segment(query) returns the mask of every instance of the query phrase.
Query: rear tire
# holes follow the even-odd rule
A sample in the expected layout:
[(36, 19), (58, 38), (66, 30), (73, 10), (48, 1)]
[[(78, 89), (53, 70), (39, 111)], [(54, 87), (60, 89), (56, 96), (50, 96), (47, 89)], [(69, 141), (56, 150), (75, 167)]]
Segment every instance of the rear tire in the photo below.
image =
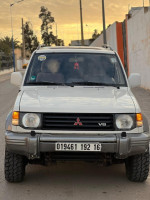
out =
[(23, 179), (25, 175), (25, 168), (27, 161), (26, 157), (24, 157), (24, 156), (13, 153), (6, 150), (5, 153), (5, 179), (9, 182), (19, 182), (23, 181)]
[(149, 151), (143, 154), (132, 156), (130, 157), (125, 160), (126, 171), (126, 175), (129, 180), (133, 182), (142, 182), (146, 181), (147, 178), (149, 173)]

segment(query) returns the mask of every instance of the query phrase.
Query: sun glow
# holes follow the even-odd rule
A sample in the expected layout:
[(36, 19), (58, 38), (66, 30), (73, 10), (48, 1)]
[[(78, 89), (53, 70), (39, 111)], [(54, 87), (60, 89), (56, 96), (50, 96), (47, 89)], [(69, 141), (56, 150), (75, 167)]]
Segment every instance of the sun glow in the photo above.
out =
[[(40, 30), (41, 21), (38, 17), (40, 11), (40, 7), (43, 6), (47, 7), (52, 13), (52, 15), (55, 19), (58, 25), (58, 37), (65, 41), (65, 45), (69, 44), (71, 40), (80, 40), (81, 36), (80, 31), (80, 23), (79, 4), (77, 0), (72, 0), (68, 1), (64, 0), (53, 0), (46, 2), (39, 0), (25, 0), (19, 4), (15, 4), (12, 8), (13, 24), (14, 33), (14, 37), (21, 41), (22, 36), (21, 33), (21, 18), (24, 18), (24, 21), (30, 21), (33, 29), (39, 40), (42, 44)], [(97, 0), (82, 0), (83, 8), (84, 37), (86, 39), (91, 38), (93, 32), (96, 28), (100, 33), (102, 30), (102, 20), (101, 5), (101, 1)], [(111, 1), (105, 1), (106, 19), (106, 25), (111, 24), (116, 21), (122, 21), (130, 8), (137, 6), (143, 6), (143, 2), (140, 0), (132, 0), (134, 1), (128, 0), (125, 1), (121, 0), (113, 0)], [(0, 14), (1, 12), (0, 21), (1, 26), (0, 29), (0, 37), (9, 36), (11, 37), (10, 12), (10, 8), (8, 2), (2, 0), (0, 7)], [(145, 0), (145, 6), (149, 6), (149, 0)], [(56, 30), (55, 25), (53, 25), (53, 31), (55, 36)]]

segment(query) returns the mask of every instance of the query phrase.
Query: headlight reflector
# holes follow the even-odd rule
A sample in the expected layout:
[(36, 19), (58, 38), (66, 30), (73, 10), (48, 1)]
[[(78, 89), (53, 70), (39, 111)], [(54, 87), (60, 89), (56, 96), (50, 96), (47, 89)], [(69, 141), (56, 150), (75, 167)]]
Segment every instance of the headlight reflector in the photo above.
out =
[(124, 114), (120, 115), (118, 115), (116, 119), (116, 125), (118, 129), (127, 130), (131, 129), (133, 127), (134, 123), (133, 119), (130, 115)]
[(22, 123), (24, 127), (29, 128), (38, 128), (40, 125), (40, 116), (38, 114), (32, 113), (28, 113), (24, 115), (22, 119)]

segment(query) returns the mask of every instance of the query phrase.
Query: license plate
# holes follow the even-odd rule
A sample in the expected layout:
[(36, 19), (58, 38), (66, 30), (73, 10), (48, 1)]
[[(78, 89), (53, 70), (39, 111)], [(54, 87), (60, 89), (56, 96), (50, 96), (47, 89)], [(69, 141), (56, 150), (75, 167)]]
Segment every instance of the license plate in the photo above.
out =
[(84, 151), (99, 152), (101, 151), (102, 145), (99, 143), (55, 143), (55, 151), (79, 151), (83, 152)]

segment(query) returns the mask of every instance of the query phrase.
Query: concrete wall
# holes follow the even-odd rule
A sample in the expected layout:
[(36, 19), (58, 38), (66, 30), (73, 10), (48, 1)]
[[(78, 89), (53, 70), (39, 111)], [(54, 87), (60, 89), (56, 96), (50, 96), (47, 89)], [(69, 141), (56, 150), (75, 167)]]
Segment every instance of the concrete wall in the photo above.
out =
[[(107, 28), (106, 32), (107, 40), (107, 44), (112, 47), (114, 51), (118, 52), (119, 55), (124, 66), (124, 57), (123, 40), (122, 23), (123, 22), (119, 23), (121, 22), (116, 22), (114, 23)], [(103, 45), (103, 33), (89, 46), (100, 47)]]
[(8, 69), (0, 71), (0, 75), (2, 75), (13, 72), (15, 70), (12, 68), (10, 69)]
[[(81, 41), (82, 40), (72, 40), (70, 46), (82, 46)], [(90, 44), (90, 40), (84, 40), (84, 44), (85, 46), (89, 46)]]
[[(116, 51), (117, 51), (121, 59), (127, 73), (127, 75), (130, 75), (130, 73), (140, 73), (141, 75), (142, 82), (141, 86), (147, 89), (150, 89), (150, 7), (136, 7), (131, 9), (124, 22), (120, 23), (116, 22), (109, 27), (106, 31), (107, 35), (107, 39), (108, 45), (109, 45)], [(93, 46), (100, 47), (103, 43), (103, 34), (102, 34), (90, 45)]]
[[(115, 21), (115, 23), (108, 27), (107, 31), (106, 29), (107, 39), (107, 44), (111, 46), (116, 52), (117, 50), (117, 40), (116, 25), (117, 24)], [(100, 47), (103, 45), (103, 34), (102, 34), (89, 46)]]
[(17, 60), (16, 64), (17, 62), (16, 67), (17, 69), (15, 70), (22, 70), (22, 65), (24, 64), (28, 64), (29, 62), (29, 60), (25, 59), (23, 60), (19, 59), (21, 60)]
[(141, 74), (142, 82), (142, 87), (149, 89), (150, 89), (150, 8), (142, 8), (141, 10), (134, 12), (132, 12), (131, 19), (130, 17), (127, 21), (128, 37), (128, 44), (129, 64), (129, 71), (130, 73), (134, 73), (136, 72)]

